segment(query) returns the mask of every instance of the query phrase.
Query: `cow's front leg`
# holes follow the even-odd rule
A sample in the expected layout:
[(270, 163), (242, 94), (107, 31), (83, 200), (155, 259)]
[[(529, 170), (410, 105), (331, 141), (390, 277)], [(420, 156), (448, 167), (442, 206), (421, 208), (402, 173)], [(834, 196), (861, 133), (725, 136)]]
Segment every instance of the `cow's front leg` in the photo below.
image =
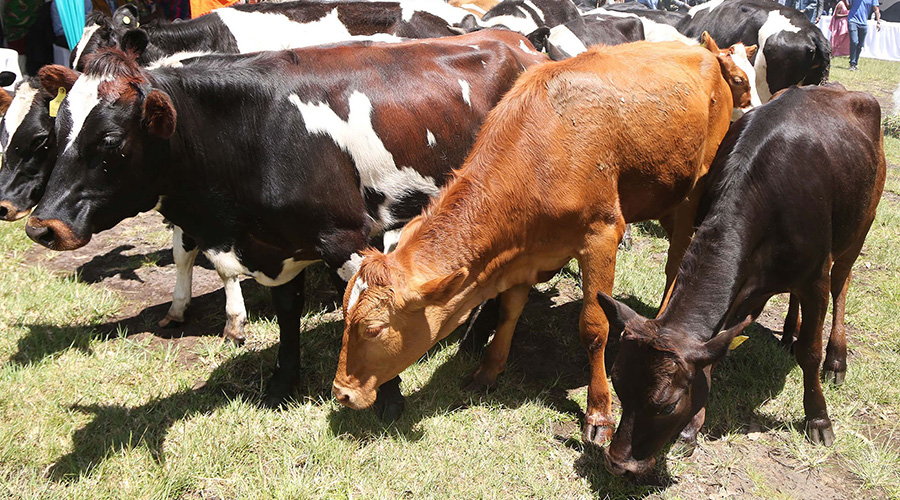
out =
[(240, 284), (240, 275), (234, 274), (226, 274), (220, 273), (220, 276), (223, 281), (226, 300), (226, 322), (223, 334), (224, 339), (228, 340), (237, 345), (242, 345), (245, 341), (244, 329), (248, 322), (247, 315)]
[(807, 436), (812, 443), (832, 446), (834, 439), (834, 433), (827, 409), (819, 377), (822, 364), (822, 330), (827, 309), (828, 293), (828, 277), (827, 272), (824, 277), (814, 284), (810, 288), (799, 295), (802, 315), (803, 319), (794, 349), (797, 361), (802, 370), (804, 386), (803, 397)]
[(276, 311), (280, 334), (280, 342), (275, 370), (269, 382), (264, 399), (264, 405), (274, 407), (281, 405), (291, 395), (299, 380), (300, 358), (299, 334), (300, 323), (304, 302), (304, 294), (305, 270), (290, 281), (271, 290)]
[(185, 319), (185, 312), (191, 301), (192, 289), (192, 271), (199, 249), (193, 239), (183, 233), (180, 227), (174, 225), (173, 232), (173, 257), (176, 268), (176, 277), (172, 303), (165, 317), (159, 322), (159, 326), (166, 327), (172, 324), (183, 323)]
[(500, 297), (500, 307), (499, 322), (494, 337), (491, 341), (480, 365), (474, 373), (463, 382), (465, 390), (472, 391), (490, 389), (496, 386), (497, 377), (505, 369), (512, 340), (516, 325), (526, 302), (531, 284), (521, 284), (513, 287), (503, 292)]
[(615, 427), (611, 411), (611, 396), (605, 366), (605, 349), (608, 341), (609, 323), (599, 303), (594, 298), (599, 290), (610, 295), (612, 291), (615, 269), (616, 250), (625, 228), (625, 220), (620, 218), (617, 224), (603, 226), (587, 236), (584, 249), (579, 253), (578, 260), (582, 271), (583, 289), (583, 307), (579, 325), (582, 343), (588, 351), (591, 375), (588, 390), (587, 408), (583, 430), (583, 442), (599, 445), (611, 440)]

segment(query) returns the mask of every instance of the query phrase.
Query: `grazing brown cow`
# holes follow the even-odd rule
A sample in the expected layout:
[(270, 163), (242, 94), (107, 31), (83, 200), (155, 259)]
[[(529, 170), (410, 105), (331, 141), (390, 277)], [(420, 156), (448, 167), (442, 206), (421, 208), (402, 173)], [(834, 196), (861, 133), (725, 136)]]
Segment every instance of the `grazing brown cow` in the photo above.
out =
[(513, 331), (531, 287), (574, 257), (580, 262), (585, 300), (580, 323), (582, 341), (589, 351), (592, 371), (584, 433), (585, 441), (603, 442), (612, 436), (611, 400), (603, 358), (609, 329), (605, 314), (593, 298), (597, 292), (612, 290), (617, 246), (627, 223), (673, 215), (676, 222), (668, 259), (678, 264), (691, 235), (701, 179), (705, 174), (728, 127), (732, 97), (715, 57), (709, 50), (677, 43), (638, 43), (593, 49), (573, 59), (541, 65), (526, 72), (489, 116), (464, 166), (426, 213), (410, 222), (394, 253), (369, 252), (344, 295), (345, 333), (333, 389), (340, 403), (357, 409), (372, 405), (378, 385), (393, 378), (458, 326), (479, 303), (501, 293), (501, 320), (483, 361), (467, 386), (474, 389), (492, 386), (505, 366)]
[[(822, 357), (822, 332), (830, 290), (834, 303), (833, 324), (824, 362), (824, 377), (842, 383), (846, 369), (846, 342), (844, 330), (844, 306), (852, 267), (872, 223), (886, 178), (879, 103), (869, 94), (847, 91), (837, 83), (824, 87), (789, 88), (771, 102), (747, 114), (730, 129), (712, 165), (700, 211), (702, 221), (683, 260), (667, 309), (657, 318), (649, 321), (601, 292), (597, 298), (615, 330), (625, 331), (611, 375), (622, 405), (621, 422), (606, 453), (607, 468), (616, 475), (645, 475), (653, 466), (653, 455), (678, 434), (692, 446), (704, 419), (712, 365), (724, 356), (732, 339), (758, 315), (771, 296), (788, 291), (801, 304), (803, 319), (795, 346), (796, 358), (803, 372), (806, 431), (811, 441), (831, 445), (834, 435), (819, 380)], [(830, 139), (838, 133), (844, 140), (835, 142)]]

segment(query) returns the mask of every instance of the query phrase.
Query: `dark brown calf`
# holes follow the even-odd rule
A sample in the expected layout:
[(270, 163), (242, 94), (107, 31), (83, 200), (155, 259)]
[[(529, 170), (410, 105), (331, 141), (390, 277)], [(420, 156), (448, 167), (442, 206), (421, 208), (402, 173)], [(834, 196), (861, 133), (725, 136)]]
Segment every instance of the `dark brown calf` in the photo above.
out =
[[(616, 330), (624, 330), (620, 351), (611, 372), (622, 407), (622, 419), (606, 454), (607, 468), (616, 475), (648, 473), (659, 450), (678, 434), (692, 444), (704, 420), (712, 366), (724, 356), (732, 339), (756, 317), (772, 295), (789, 292), (802, 309), (803, 317), (795, 347), (796, 358), (803, 371), (806, 431), (812, 442), (829, 445), (835, 440), (818, 377), (822, 362), (822, 330), (830, 292), (834, 302), (833, 325), (824, 363), (825, 375), (840, 384), (846, 371), (846, 341), (844, 331), (844, 306), (851, 270), (872, 224), (886, 178), (879, 105), (871, 95), (848, 91), (836, 84), (825, 87), (791, 88), (735, 123), (722, 143), (708, 177), (708, 189), (700, 205), (701, 223), (681, 264), (667, 308), (657, 319), (648, 320), (601, 292), (597, 298)], [(787, 324), (797, 324), (796, 308), (792, 308)]]

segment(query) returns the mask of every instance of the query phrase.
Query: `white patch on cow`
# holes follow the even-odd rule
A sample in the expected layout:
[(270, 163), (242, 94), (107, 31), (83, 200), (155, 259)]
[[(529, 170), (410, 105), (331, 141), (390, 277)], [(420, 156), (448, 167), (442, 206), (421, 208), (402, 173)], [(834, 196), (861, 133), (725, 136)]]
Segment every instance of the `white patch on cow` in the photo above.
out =
[(350, 311), (354, 307), (363, 291), (368, 290), (368, 285), (363, 279), (359, 278), (354, 283), (348, 302), (347, 310)]
[(470, 89), (469, 85), (467, 81), (462, 79), (458, 79), (461, 88), (463, 100), (472, 108), (472, 104), (470, 98)]
[(481, 50), (480, 49), (479, 45), (475, 44), (476, 45), (466, 45), (469, 47), (477, 50)]
[(756, 73), (754, 68), (747, 57), (746, 48), (741, 42), (734, 46), (734, 52), (731, 57), (735, 63), (745, 74), (750, 85), (751, 101), (750, 106), (744, 109), (745, 112), (761, 105), (762, 103), (757, 90)]
[(342, 119), (325, 103), (304, 103), (296, 93), (289, 96), (289, 101), (300, 110), (308, 131), (313, 134), (327, 135), (343, 150), (350, 154), (360, 175), (360, 189), (362, 193), (365, 188), (375, 189), (385, 195), (385, 202), (379, 209), (379, 218), (373, 228), (373, 234), (380, 232), (384, 227), (396, 222), (389, 210), (391, 205), (405, 198), (410, 193), (421, 192), (434, 198), (439, 191), (433, 178), (423, 176), (411, 167), (397, 166), (392, 154), (388, 151), (372, 126), (372, 105), (370, 99), (364, 94), (355, 90), (348, 99), (349, 112), (347, 122)]
[(436, 145), (436, 139), (434, 135), (430, 130), (426, 129), (426, 134), (427, 146), (432, 147)]
[(81, 76), (76, 81), (63, 103), (67, 108), (72, 122), (72, 126), (68, 138), (68, 142), (64, 150), (67, 151), (72, 147), (87, 117), (100, 101), (99, 96), (99, 85), (105, 81), (111, 81), (110, 77)]
[(383, 243), (384, 253), (389, 253), (393, 251), (396, 247), (400, 240), (404, 227), (391, 230), (385, 232), (383, 236)]
[(534, 10), (535, 14), (539, 17), (541, 22), (546, 23), (544, 14), (541, 9), (536, 6), (531, 0), (523, 0), (523, 4), (528, 7)]
[(796, 33), (800, 31), (800, 28), (791, 24), (790, 19), (781, 14), (778, 10), (771, 10), (768, 15), (767, 21), (763, 24), (758, 33), (758, 39), (759, 43), (754, 67), (756, 72), (757, 87), (760, 98), (762, 102), (768, 102), (772, 95), (767, 80), (767, 64), (764, 53), (766, 41), (772, 36), (780, 32), (784, 31)]
[(179, 68), (183, 67), (182, 61), (196, 57), (200, 57), (212, 54), (211, 52), (201, 51), (188, 51), (184, 52), (178, 52), (174, 54), (163, 57), (149, 64), (146, 69), (153, 70), (164, 67)]
[(535, 55), (539, 55), (539, 53), (531, 48), (522, 40), (520, 40), (519, 43), (519, 48), (524, 52)]
[(11, 141), (15, 132), (24, 120), (33, 105), (34, 100), (38, 93), (38, 89), (34, 88), (26, 81), (19, 86), (10, 104), (4, 117), (4, 127), (6, 131), (6, 139), (7, 143), (0, 145), (0, 151), (4, 151), (9, 141)]
[(363, 258), (360, 254), (354, 252), (346, 262), (336, 271), (339, 277), (345, 282), (349, 282), (359, 269)]
[(487, 10), (486, 10), (479, 6), (471, 3), (466, 3), (468, 4), (464, 4), (460, 5), (460, 8), (466, 9), (468, 10), (475, 11), (482, 15), (487, 13)]
[(481, 63), (483, 67), (487, 67), (487, 63), (483, 60), (481, 60)]
[[(302, 261), (291, 259), (285, 259), (282, 263), (282, 269), (278, 276), (274, 279), (259, 271), (251, 271), (241, 263), (233, 248), (224, 252), (213, 250), (204, 252), (224, 281), (229, 277), (244, 275), (253, 277), (256, 281), (265, 286), (277, 286), (282, 285), (292, 280), (304, 269), (316, 261)], [(228, 308), (226, 303), (226, 312)]]
[(441, 0), (400, 0), (401, 11), (402, 19), (407, 22), (410, 21), (414, 14), (418, 11), (425, 12), (438, 17), (446, 21), (448, 25), (456, 25), (461, 23), (464, 18), (473, 15), (464, 9), (452, 6)]
[(218, 16), (234, 36), (240, 53), (295, 48), (346, 41), (352, 36), (339, 18), (337, 7), (321, 18), (307, 23), (297, 23), (280, 13), (247, 12), (229, 8), (219, 8), (210, 14)]
[(75, 48), (76, 54), (72, 64), (72, 68), (76, 68), (81, 57), (85, 49), (87, 44), (96, 31), (101, 27), (97, 24), (91, 24), (90, 26), (86, 26), (83, 30), (82, 36)]
[(702, 10), (707, 10), (711, 11), (721, 5), (725, 0), (711, 0), (711, 1), (701, 4), (695, 6), (689, 9), (688, 15), (692, 17), (694, 16)]
[(183, 321), (185, 312), (190, 303), (192, 292), (192, 274), (194, 262), (199, 251), (196, 247), (190, 251), (185, 250), (183, 244), (183, 231), (179, 226), (174, 226), (173, 231), (173, 241), (172, 245), (174, 262), (176, 266), (176, 273), (175, 284), (172, 303), (166, 317), (176, 321)]
[(584, 16), (593, 15), (599, 15), (623, 18), (630, 17), (639, 19), (642, 23), (645, 34), (644, 40), (652, 42), (679, 41), (691, 46), (698, 46), (699, 42), (696, 40), (683, 35), (673, 26), (662, 23), (658, 23), (633, 14), (597, 8), (585, 13)]
[(581, 40), (570, 30), (564, 25), (558, 25), (550, 30), (550, 34), (547, 42), (566, 54), (570, 57), (573, 57), (584, 52), (588, 49)]
[(509, 15), (502, 15), (494, 17), (482, 22), (486, 27), (502, 25), (513, 31), (514, 31), (527, 35), (539, 28), (531, 16), (520, 17)]

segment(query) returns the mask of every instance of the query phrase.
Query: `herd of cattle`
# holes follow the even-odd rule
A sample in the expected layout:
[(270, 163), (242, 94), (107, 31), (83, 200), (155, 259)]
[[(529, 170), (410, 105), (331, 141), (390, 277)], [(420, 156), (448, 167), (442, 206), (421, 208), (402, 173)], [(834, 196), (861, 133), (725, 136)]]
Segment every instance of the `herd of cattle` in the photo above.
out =
[[(513, 332), (532, 285), (547, 279), (574, 257), (580, 265), (584, 296), (580, 332), (592, 366), (582, 439), (607, 446), (606, 467), (617, 475), (643, 476), (654, 467), (654, 456), (675, 436), (692, 445), (704, 420), (712, 367), (775, 293), (792, 294), (782, 342), (792, 346), (803, 372), (807, 436), (829, 446), (834, 438), (819, 380), (820, 372), (839, 384), (847, 371), (843, 311), (851, 269), (875, 215), (886, 176), (879, 105), (871, 96), (827, 83), (831, 46), (802, 13), (767, 0), (713, 0), (680, 14), (646, 10), (631, 3), (582, 12), (571, 0), (421, 1), (301, 1), (223, 8), (193, 21), (141, 25), (134, 11), (124, 6), (111, 17), (93, 16), (67, 67), (50, 65), (18, 85), (14, 97), (0, 90), (2, 166), (0, 170), (0, 217), (8, 221), (25, 218), (28, 237), (52, 250), (76, 250), (97, 234), (142, 211), (156, 209), (175, 225), (174, 254), (178, 273), (171, 308), (162, 323), (182, 322), (191, 297), (191, 274), (195, 256), (202, 249), (226, 284), (226, 337), (240, 341), (247, 318), (238, 280), (245, 274), (272, 288), (282, 344), (264, 402), (275, 406), (290, 396), (299, 376), (299, 324), (303, 303), (303, 269), (323, 260), (344, 292), (345, 330), (333, 390), (339, 403), (357, 409), (377, 405), (390, 419), (402, 409), (398, 375), (487, 301), (497, 297), (496, 331), (467, 388), (490, 388), (505, 367)], [(616, 253), (627, 223), (658, 218), (670, 237), (665, 290), (659, 317), (647, 320), (611, 297)], [(618, 429), (613, 418), (604, 354), (610, 332), (621, 337), (621, 347), (610, 374), (623, 408)], [(829, 291), (834, 301), (834, 322), (822, 365), (822, 332)]]

